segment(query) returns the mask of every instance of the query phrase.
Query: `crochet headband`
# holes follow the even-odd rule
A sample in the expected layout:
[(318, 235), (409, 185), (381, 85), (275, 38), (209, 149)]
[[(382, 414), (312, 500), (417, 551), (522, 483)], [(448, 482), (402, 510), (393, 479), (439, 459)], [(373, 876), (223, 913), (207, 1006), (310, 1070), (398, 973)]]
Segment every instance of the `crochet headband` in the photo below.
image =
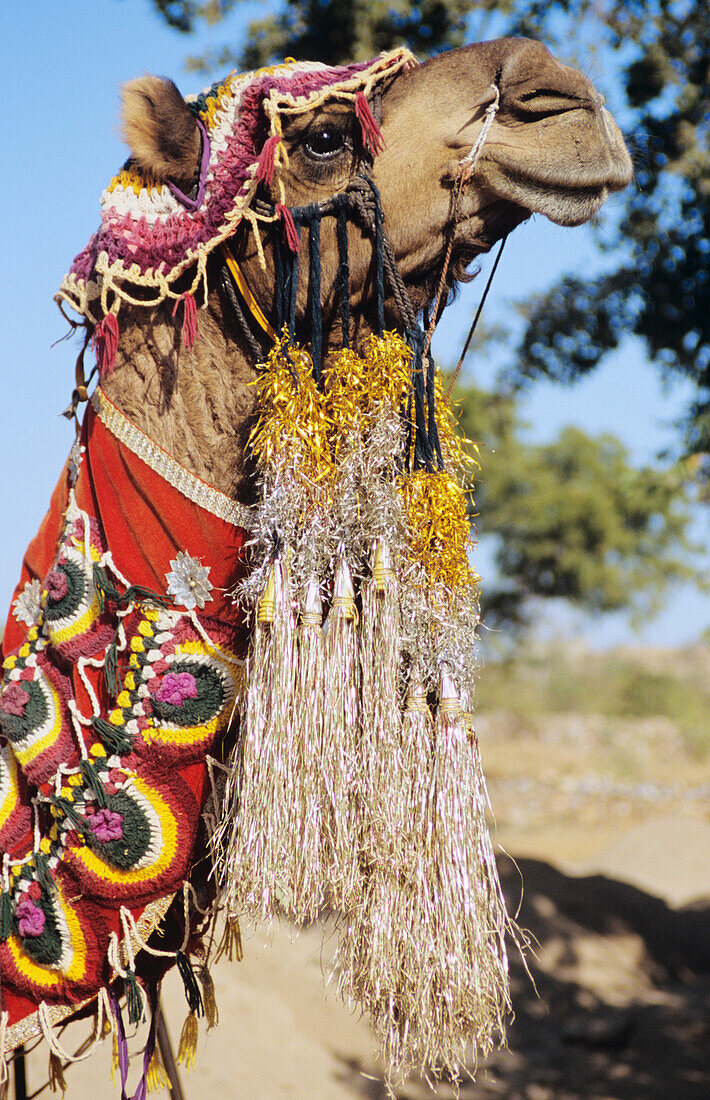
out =
[(242, 221), (273, 220), (273, 215), (260, 215), (250, 208), (261, 180), (270, 183), (281, 137), (281, 115), (300, 114), (331, 100), (352, 101), (366, 143), (374, 153), (379, 135), (366, 100), (375, 87), (415, 62), (411, 52), (400, 48), (369, 61), (336, 68), (313, 62), (290, 62), (244, 75), (233, 73), (198, 96), (186, 99), (202, 135), (202, 152), (197, 195), (193, 200), (169, 182), (151, 178), (130, 159), (101, 195), (101, 226), (76, 258), (60, 286), (56, 301), (66, 302), (95, 326), (111, 319), (114, 338), (119, 334), (115, 318), (122, 302), (145, 306), (183, 297), (184, 288), (175, 290), (176, 279), (194, 267), (190, 295), (205, 281), (207, 256), (223, 241), (233, 235)]

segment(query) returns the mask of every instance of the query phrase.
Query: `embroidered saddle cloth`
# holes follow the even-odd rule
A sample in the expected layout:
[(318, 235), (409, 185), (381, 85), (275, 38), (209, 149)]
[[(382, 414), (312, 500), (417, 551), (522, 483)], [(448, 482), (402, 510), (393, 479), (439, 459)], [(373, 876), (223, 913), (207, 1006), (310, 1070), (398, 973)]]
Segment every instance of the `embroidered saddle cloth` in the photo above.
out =
[(187, 879), (210, 783), (206, 761), (229, 724), (241, 682), (247, 635), (227, 594), (244, 574), (244, 530), (239, 526), (240, 506), (175, 463), (97, 390), (85, 418), (83, 431), (53, 495), (49, 511), (27, 552), (4, 636), (4, 674), (0, 694), (0, 844), (2, 871), (0, 907), (0, 1008), (8, 1051), (93, 997), (119, 974), (130, 983), (134, 949), (145, 939)]

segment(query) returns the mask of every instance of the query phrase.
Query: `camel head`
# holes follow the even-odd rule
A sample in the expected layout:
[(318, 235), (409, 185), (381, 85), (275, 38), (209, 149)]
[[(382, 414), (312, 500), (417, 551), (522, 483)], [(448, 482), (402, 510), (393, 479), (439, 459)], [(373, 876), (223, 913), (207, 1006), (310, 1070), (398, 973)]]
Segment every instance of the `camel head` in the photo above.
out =
[[(445, 53), (403, 73), (383, 98), (382, 128), (387, 145), (375, 162), (374, 177), (381, 190), (386, 211), (406, 211), (406, 217), (392, 217), (387, 227), (402, 269), (412, 288), (429, 285), (441, 264), (442, 246), (454, 215), (452, 270), (460, 279), (468, 263), (536, 212), (563, 226), (578, 226), (595, 215), (612, 192), (625, 188), (632, 176), (632, 165), (620, 131), (591, 83), (579, 72), (558, 62), (540, 42), (515, 37), (482, 43)], [(498, 105), (475, 168), (454, 204), (458, 165), (476, 143), (488, 107), (497, 99)]]
[[(418, 65), (405, 49), (346, 68), (294, 62), (241, 77), (234, 74), (187, 103), (170, 81), (144, 76), (124, 88), (124, 133), (133, 155), (102, 196), (102, 224), (63, 282), (59, 295), (96, 325), (100, 348), (109, 348), (132, 372), (146, 349), (160, 347), (158, 394), (142, 384), (133, 395), (133, 413), (174, 405), (177, 358), (186, 351), (175, 337), (175, 311), (190, 344), (199, 327), (209, 350), (204, 368), (196, 356), (187, 375), (214, 375), (214, 362), (235, 364), (231, 381), (244, 380), (269, 347), (263, 329), (279, 330), (290, 312), (298, 342), (312, 344), (314, 300), (322, 307), (322, 354), (342, 345), (344, 324), (352, 342), (376, 328), (376, 220), (381, 215), (386, 248), (400, 288), (384, 278), (386, 327), (411, 328), (415, 313), (432, 302), (449, 245), (448, 285), (465, 277), (469, 262), (537, 211), (560, 225), (579, 225), (597, 213), (609, 194), (628, 185), (632, 166), (620, 132), (596, 91), (582, 74), (557, 62), (543, 45), (523, 38), (497, 40), (450, 51)], [(224, 298), (225, 247), (236, 262), (244, 288), (230, 292), (243, 318), (237, 325)], [(164, 330), (153, 339), (117, 340), (152, 307)], [(344, 247), (347, 254), (349, 310), (342, 314)], [(182, 419), (206, 418), (193, 404)], [(295, 289), (289, 307), (284, 298), (284, 281)], [(111, 383), (115, 399), (122, 405), (121, 384)], [(245, 418), (247, 399), (231, 417)], [(360, 206), (344, 199), (359, 190)], [(197, 440), (190, 451), (204, 451), (206, 444)], [(217, 395), (208, 404), (234, 402)]]
[[(469, 262), (534, 213), (540, 213), (561, 226), (579, 226), (597, 213), (611, 193), (627, 187), (633, 170), (620, 130), (603, 104), (603, 99), (581, 72), (559, 63), (541, 43), (521, 38), (486, 42), (458, 49), (404, 68), (384, 90), (381, 99), (382, 148), (372, 165), (372, 176), (381, 193), (386, 229), (410, 292), (418, 306), (423, 306), (435, 287), (449, 233), (453, 231), (452, 278), (462, 278)], [(344, 104), (333, 101), (308, 114), (286, 117), (283, 127), (289, 165), (282, 177), (289, 205), (320, 201), (345, 187), (354, 173), (363, 168), (363, 151), (356, 120)], [(489, 106), (497, 107), (478, 161), (466, 182), (459, 186), (461, 163), (477, 142)]]

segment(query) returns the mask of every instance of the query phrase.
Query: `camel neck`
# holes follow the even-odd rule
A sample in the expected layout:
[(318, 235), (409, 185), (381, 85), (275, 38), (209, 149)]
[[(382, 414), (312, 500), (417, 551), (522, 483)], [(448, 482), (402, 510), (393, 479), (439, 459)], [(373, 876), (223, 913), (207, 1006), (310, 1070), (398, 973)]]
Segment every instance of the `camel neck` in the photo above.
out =
[(121, 339), (114, 371), (102, 380), (102, 389), (108, 399), (134, 426), (178, 464), (225, 496), (249, 504), (254, 490), (244, 457), (245, 446), (252, 426), (256, 400), (255, 369), (246, 352), (227, 333), (217, 296), (198, 312), (198, 337), (192, 349), (184, 346), (168, 305), (149, 312), (137, 309), (121, 317)]

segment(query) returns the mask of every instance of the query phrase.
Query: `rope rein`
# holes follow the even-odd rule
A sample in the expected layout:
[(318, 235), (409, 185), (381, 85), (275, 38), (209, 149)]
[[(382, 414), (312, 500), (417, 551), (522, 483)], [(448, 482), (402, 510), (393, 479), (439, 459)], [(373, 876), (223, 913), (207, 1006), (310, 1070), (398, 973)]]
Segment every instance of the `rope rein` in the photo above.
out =
[(468, 154), (458, 162), (454, 191), (452, 221), (449, 231), (446, 252), (437, 289), (431, 310), (431, 320), (428, 326), (424, 354), (428, 353), (435, 329), (441, 315), (440, 302), (445, 285), (452, 251), (455, 228), (459, 218), (459, 207), (462, 190), (471, 177), (479, 160), (496, 114), (500, 105), (500, 90), (496, 83), (490, 85), (494, 92), (494, 99), (486, 109), (482, 126), (474, 144)]
[[(242, 307), (243, 302), (256, 325), (274, 342), (285, 328), (290, 342), (295, 339), (302, 228), (309, 228), (308, 264), (311, 349), (314, 379), (319, 384), (322, 370), (323, 332), (321, 289), (321, 225), (323, 217), (335, 217), (338, 254), (337, 290), (343, 347), (350, 347), (350, 277), (348, 223), (350, 219), (372, 238), (375, 264), (376, 333), (381, 336), (385, 325), (385, 297), (387, 289), (394, 301), (404, 337), (412, 350), (411, 391), (406, 413), (412, 445), (406, 449), (405, 466), (430, 472), (444, 467), (435, 416), (435, 366), (428, 353), (441, 312), (460, 209), (461, 192), (474, 173), (501, 102), (498, 84), (491, 84), (495, 96), (485, 111), (482, 126), (469, 153), (458, 161), (446, 249), (426, 331), (419, 322), (390, 241), (385, 231), (380, 193), (368, 172), (358, 173), (343, 190), (323, 202), (288, 208), (256, 200), (254, 209), (276, 223), (282, 218), (284, 233), (278, 233), (274, 242), (275, 294), (275, 323), (273, 327), (263, 314), (227, 244), (221, 245), (221, 284), (236, 323), (256, 361), (263, 359), (265, 355)], [(501, 246), (450, 386), (448, 396), (459, 373), (499, 261)]]

